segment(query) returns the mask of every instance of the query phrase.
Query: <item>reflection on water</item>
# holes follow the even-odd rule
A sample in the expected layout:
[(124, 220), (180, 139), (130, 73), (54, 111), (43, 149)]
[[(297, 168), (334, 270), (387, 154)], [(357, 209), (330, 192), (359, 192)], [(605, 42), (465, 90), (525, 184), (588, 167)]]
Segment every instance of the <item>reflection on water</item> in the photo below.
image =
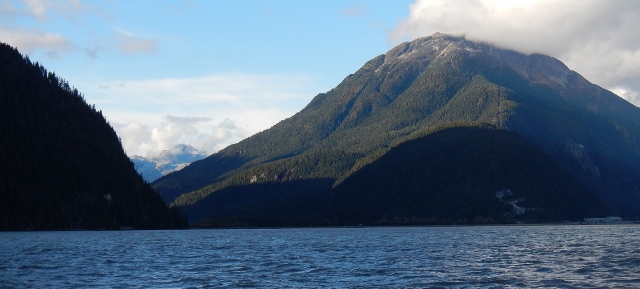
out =
[(197, 230), (175, 231), (38, 232), (0, 232), (0, 283), (2, 288), (103, 288), (359, 288), (523, 288), (546, 287), (571, 288), (640, 288), (640, 225), (597, 226), (420, 227), (362, 228)]

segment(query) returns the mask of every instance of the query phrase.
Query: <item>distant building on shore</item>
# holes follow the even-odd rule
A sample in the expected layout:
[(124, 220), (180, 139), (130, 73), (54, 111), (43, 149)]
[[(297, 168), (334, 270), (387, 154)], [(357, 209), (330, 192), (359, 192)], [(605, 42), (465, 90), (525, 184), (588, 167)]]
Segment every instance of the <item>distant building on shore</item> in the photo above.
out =
[(590, 224), (603, 224), (618, 223), (622, 223), (623, 221), (623, 219), (619, 217), (606, 217), (604, 218), (585, 218), (584, 221), (585, 223)]

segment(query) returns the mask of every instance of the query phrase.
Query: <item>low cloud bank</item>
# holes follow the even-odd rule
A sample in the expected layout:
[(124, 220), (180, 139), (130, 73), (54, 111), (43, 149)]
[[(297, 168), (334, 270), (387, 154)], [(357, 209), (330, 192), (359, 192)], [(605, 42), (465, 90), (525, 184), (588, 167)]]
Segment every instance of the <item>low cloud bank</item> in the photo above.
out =
[(189, 144), (201, 151), (212, 153), (272, 126), (281, 120), (291, 116), (303, 108), (320, 89), (313, 82), (311, 78), (303, 76), (242, 74), (238, 73), (222, 73), (190, 78), (155, 79), (136, 81), (112, 81), (86, 86), (83, 90), (90, 103), (94, 103), (103, 110), (105, 115), (123, 141), (123, 145), (128, 155), (153, 156), (178, 144)]

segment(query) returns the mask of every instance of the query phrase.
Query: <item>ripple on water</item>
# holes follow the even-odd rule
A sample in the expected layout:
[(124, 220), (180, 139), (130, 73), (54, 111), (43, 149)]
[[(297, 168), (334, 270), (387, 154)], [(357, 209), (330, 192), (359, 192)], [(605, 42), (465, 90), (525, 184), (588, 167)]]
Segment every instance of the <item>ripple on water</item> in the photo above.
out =
[(456, 227), (327, 229), (288, 229), (92, 232), (0, 232), (0, 283), (7, 288), (32, 288), (53, 287), (76, 288), (99, 288), (105, 286), (116, 288), (401, 288), (521, 288), (548, 287), (573, 288), (640, 288), (640, 226), (534, 226), (530, 227)]

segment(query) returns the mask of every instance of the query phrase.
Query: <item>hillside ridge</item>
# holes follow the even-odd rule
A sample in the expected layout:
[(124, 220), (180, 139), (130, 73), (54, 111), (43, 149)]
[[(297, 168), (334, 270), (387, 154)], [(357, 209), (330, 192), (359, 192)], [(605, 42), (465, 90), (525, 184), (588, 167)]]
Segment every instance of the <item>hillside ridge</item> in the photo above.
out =
[(0, 230), (46, 230), (135, 228), (140, 229), (165, 229), (186, 227), (186, 220), (176, 208), (168, 208), (156, 192), (142, 179), (125, 153), (119, 138), (99, 110), (87, 103), (82, 94), (65, 80), (24, 56), (16, 49), (0, 42), (0, 127), (0, 198)]

